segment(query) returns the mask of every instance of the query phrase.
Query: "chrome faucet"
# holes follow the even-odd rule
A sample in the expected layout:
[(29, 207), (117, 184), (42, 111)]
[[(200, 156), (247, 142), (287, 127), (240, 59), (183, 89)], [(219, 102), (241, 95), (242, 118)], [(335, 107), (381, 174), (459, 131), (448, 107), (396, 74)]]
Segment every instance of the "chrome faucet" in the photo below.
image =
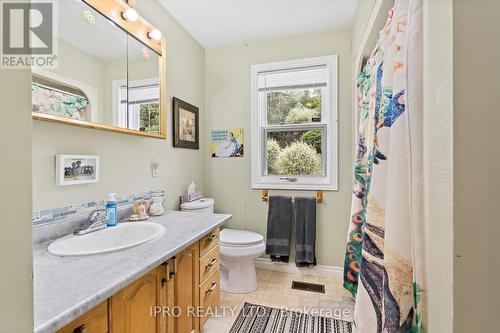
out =
[(106, 210), (101, 208), (99, 209), (95, 209), (89, 213), (88, 221), (86, 225), (82, 228), (77, 230), (72, 234), (76, 235), (83, 235), (103, 229), (108, 228), (106, 223), (108, 219), (106, 215)]

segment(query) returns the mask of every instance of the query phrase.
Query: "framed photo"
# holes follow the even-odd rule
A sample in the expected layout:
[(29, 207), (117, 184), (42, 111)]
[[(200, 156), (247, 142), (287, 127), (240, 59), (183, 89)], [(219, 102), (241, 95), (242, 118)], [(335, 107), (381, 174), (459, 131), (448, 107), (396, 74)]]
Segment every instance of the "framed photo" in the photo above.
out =
[(193, 149), (199, 149), (199, 109), (192, 105), (175, 97), (173, 99), (173, 121), (174, 147)]
[(82, 184), (97, 183), (99, 179), (99, 156), (89, 155), (56, 155), (56, 184), (60, 186)]
[(212, 140), (211, 149), (212, 157), (230, 158), (235, 157), (244, 157), (244, 128), (233, 128), (231, 129), (212, 130)]

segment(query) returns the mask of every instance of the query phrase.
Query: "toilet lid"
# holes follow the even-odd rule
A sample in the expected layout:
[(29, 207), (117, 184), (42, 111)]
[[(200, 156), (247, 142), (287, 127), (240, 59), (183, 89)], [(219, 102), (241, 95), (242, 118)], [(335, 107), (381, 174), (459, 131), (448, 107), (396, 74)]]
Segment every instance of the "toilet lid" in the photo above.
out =
[(238, 230), (232, 229), (223, 229), (220, 233), (220, 240), (221, 244), (226, 245), (241, 246), (257, 244), (263, 242), (264, 239), (263, 236), (257, 233), (249, 231)]

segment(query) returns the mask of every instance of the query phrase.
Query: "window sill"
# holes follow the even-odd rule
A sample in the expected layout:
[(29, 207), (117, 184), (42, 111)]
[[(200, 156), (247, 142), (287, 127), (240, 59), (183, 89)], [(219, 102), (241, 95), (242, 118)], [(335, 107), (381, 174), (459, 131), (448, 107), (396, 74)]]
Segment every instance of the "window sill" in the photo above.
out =
[(336, 185), (332, 185), (316, 184), (318, 185), (310, 184), (284, 183), (283, 184), (269, 183), (259, 183), (257, 184), (252, 184), (252, 189), (259, 189), (282, 190), (294, 190), (301, 191), (299, 190), (310, 191), (322, 190), (325, 191), (339, 191), (338, 186)]

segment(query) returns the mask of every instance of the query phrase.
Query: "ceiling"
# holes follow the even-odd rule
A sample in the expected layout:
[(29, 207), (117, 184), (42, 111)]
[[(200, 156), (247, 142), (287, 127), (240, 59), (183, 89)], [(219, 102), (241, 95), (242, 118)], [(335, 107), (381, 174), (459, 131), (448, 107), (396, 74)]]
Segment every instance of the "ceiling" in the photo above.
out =
[(357, 0), (158, 0), (194, 37), (204, 48), (212, 48), (229, 45), (242, 44), (255, 41), (336, 29), (351, 27), (356, 7)]

